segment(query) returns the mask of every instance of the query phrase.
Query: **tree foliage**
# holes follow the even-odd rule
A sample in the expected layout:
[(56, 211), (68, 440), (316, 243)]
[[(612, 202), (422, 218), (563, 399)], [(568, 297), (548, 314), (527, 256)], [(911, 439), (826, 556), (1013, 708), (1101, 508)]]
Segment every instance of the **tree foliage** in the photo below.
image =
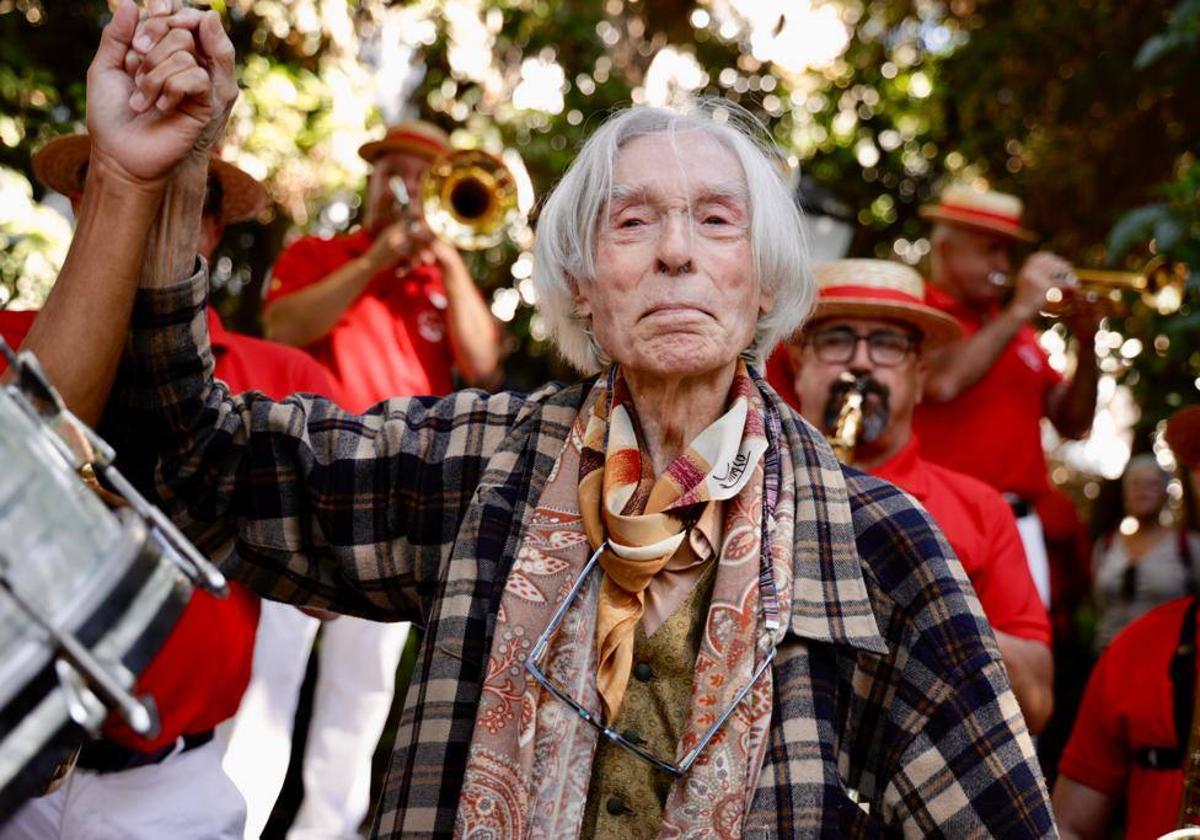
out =
[[(605, 111), (631, 102), (658, 101), (682, 90), (726, 98), (756, 114), (794, 162), (856, 208), (860, 224), (853, 251), (921, 264), (930, 247), (916, 210), (948, 179), (981, 179), (1024, 196), (1029, 222), (1052, 247), (1082, 265), (1139, 264), (1155, 249), (1196, 264), (1200, 90), (1194, 84), (1200, 2), (1152, 0), (903, 0), (795, 0), (773, 4), (740, 0), (420, 0), (396, 6), (377, 0), (230, 0), (222, 7), (240, 57), (244, 92), (224, 153), (269, 184), (278, 208), (261, 222), (230, 230), (215, 269), (222, 305), (242, 329), (254, 329), (260, 284), (275, 252), (297, 230), (333, 230), (351, 223), (364, 170), (352, 153), (383, 121), (375, 107), (397, 114), (402, 100), (450, 131), (458, 144), (520, 151), (538, 195), (550, 188)], [(0, 0), (0, 164), (29, 176), (29, 150), (49, 135), (81, 124), (85, 65), (109, 12), (101, 0)], [(1200, 357), (1184, 340), (1199, 316), (1189, 307), (1170, 320), (1133, 303), (1107, 326), (1104, 367), (1136, 388), (1148, 429), (1175, 403), (1194, 400)], [(564, 373), (546, 349), (528, 283), (527, 240), (475, 256), (472, 266), (514, 336), (509, 372), (518, 385)], [(426, 68), (411, 90), (396, 86), (410, 55)], [(1128, 354), (1135, 336), (1143, 352)]]

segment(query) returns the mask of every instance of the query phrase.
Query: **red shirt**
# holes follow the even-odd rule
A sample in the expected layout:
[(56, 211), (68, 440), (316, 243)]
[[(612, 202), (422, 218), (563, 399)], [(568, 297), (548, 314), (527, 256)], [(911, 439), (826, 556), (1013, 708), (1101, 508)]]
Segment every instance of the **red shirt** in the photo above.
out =
[[(0, 334), (15, 352), (27, 334), (32, 323), (37, 314), (37, 310), (0, 310)], [(0, 373), (7, 369), (7, 362), (0, 356)]]
[[(938, 403), (926, 398), (917, 408), (913, 426), (923, 441), (921, 455), (934, 462), (984, 481), (998, 490), (1010, 492), (1034, 502), (1047, 490), (1046, 462), (1042, 446), (1040, 421), (1044, 414), (1047, 392), (1061, 381), (1061, 376), (1050, 367), (1047, 354), (1039, 345), (1032, 327), (1024, 325), (983, 377), (953, 401)], [(968, 337), (979, 330), (983, 323), (960, 303), (930, 284), (926, 284), (926, 302), (958, 318)]]
[[(440, 268), (430, 264), (404, 274), (392, 267), (377, 274), (326, 335), (304, 348), (333, 375), (346, 409), (358, 413), (381, 401), (394, 396), (448, 394), (453, 388), (451, 350), (442, 313), (448, 304)], [(327, 239), (306, 236), (285, 249), (273, 269), (264, 300), (269, 304), (319, 281), (368, 251), (373, 240), (362, 228), (354, 233)]]
[(1127, 840), (1150, 840), (1175, 829), (1183, 785), (1182, 769), (1147, 769), (1135, 764), (1133, 757), (1137, 750), (1154, 747), (1172, 747), (1177, 744), (1173, 712), (1173, 694), (1169, 670), (1180, 635), (1183, 617), (1192, 598), (1181, 598), (1154, 609), (1124, 629), (1104, 651), (1090, 677), (1070, 739), (1060, 760), (1059, 772), (1077, 782), (1115, 798), (1124, 798), (1127, 816), (1126, 835)]
[(926, 509), (941, 528), (971, 581), (989, 621), (995, 629), (1017, 637), (1049, 644), (1051, 640), (1049, 618), (1034, 585), (1013, 515), (1009, 506), (994, 489), (980, 481), (926, 461), (918, 455), (918, 442), (915, 435), (905, 447), (890, 460), (870, 472), (895, 484), (915, 497)]
[[(179, 735), (207, 732), (236, 712), (250, 676), (260, 600), (243, 586), (231, 583), (229, 596), (222, 600), (196, 589), (168, 638), (138, 680), (136, 691), (153, 695), (161, 718), (161, 732), (155, 740), (142, 739), (122, 724), (110, 722), (104, 733), (111, 739), (132, 748), (152, 751), (171, 744)], [(235, 393), (255, 388), (276, 399), (301, 391), (334, 395), (334, 386), (326, 372), (303, 352), (282, 345), (226, 331), (215, 311), (209, 308), (209, 327), (217, 374)], [(23, 339), (36, 312), (0, 312), (0, 333), (15, 346)]]

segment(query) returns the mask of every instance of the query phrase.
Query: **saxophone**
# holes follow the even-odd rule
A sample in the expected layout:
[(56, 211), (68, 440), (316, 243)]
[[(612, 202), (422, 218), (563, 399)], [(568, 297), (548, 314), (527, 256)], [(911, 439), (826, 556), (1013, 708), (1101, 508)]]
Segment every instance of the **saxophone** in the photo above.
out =
[(863, 382), (848, 371), (844, 371), (839, 377), (838, 381), (852, 385), (846, 390), (832, 433), (826, 437), (838, 460), (846, 464), (852, 464), (863, 418)]

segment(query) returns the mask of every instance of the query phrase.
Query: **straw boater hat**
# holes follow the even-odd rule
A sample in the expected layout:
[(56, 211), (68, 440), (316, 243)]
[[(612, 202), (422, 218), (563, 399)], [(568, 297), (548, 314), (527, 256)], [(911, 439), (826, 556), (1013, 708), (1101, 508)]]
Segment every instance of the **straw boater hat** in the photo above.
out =
[(938, 203), (921, 206), (919, 213), (921, 217), (932, 221), (980, 230), (1027, 242), (1033, 242), (1038, 238), (1033, 232), (1022, 227), (1023, 202), (1015, 196), (999, 192), (977, 189), (961, 183), (946, 188)]
[[(43, 145), (34, 155), (32, 160), (34, 173), (39, 182), (50, 189), (68, 196), (78, 195), (83, 192), (85, 167), (90, 157), (90, 137), (86, 134), (74, 134), (56, 138)], [(268, 193), (261, 183), (251, 176), (230, 163), (214, 158), (210, 165), (211, 171), (219, 178), (222, 188), (221, 222), (229, 224), (252, 219), (270, 203)]]
[(1187, 468), (1193, 470), (1200, 469), (1200, 405), (1192, 405), (1177, 410), (1168, 420), (1165, 435), (1165, 439), (1178, 461)]
[(449, 139), (446, 133), (436, 126), (424, 121), (414, 120), (401, 122), (388, 127), (384, 137), (380, 140), (369, 142), (361, 146), (358, 153), (365, 160), (372, 163), (381, 156), (394, 152), (402, 152), (419, 156), (432, 160), (450, 149)]
[(921, 331), (926, 346), (937, 346), (956, 340), (962, 336), (962, 328), (956, 319), (924, 303), (924, 281), (915, 270), (895, 262), (870, 259), (847, 259), (818, 264), (814, 270), (820, 294), (810, 323), (837, 317), (864, 318), (898, 321), (912, 326)]

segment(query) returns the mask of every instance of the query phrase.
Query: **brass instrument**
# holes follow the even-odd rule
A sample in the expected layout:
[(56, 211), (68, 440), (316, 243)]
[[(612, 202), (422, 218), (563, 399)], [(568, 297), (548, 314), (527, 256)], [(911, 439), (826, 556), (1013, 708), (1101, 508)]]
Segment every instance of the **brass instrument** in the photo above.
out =
[(846, 392), (835, 423), (834, 431), (827, 438), (838, 460), (846, 464), (852, 464), (859, 434), (862, 426), (864, 397), (861, 381), (848, 371), (843, 371), (838, 381), (853, 385)]
[[(1066, 287), (1084, 295), (1091, 302), (1106, 300), (1119, 307), (1123, 292), (1137, 292), (1145, 305), (1164, 315), (1173, 314), (1182, 306), (1188, 278), (1188, 268), (1182, 263), (1169, 263), (1162, 255), (1150, 260), (1139, 272), (1092, 269), (1074, 269), (1068, 277)], [(1047, 291), (1047, 305), (1042, 314), (1052, 317), (1060, 317), (1070, 312), (1070, 301), (1062, 288), (1054, 288)], [(1010, 287), (1013, 279), (1001, 272), (993, 272), (988, 279), (995, 285)]]
[(445, 153), (435, 160), (422, 178), (420, 197), (426, 224), (435, 235), (449, 242), (460, 250), (480, 250), (498, 245), (520, 222), (516, 181), (510, 170), (497, 158), (479, 150), (458, 150)]

